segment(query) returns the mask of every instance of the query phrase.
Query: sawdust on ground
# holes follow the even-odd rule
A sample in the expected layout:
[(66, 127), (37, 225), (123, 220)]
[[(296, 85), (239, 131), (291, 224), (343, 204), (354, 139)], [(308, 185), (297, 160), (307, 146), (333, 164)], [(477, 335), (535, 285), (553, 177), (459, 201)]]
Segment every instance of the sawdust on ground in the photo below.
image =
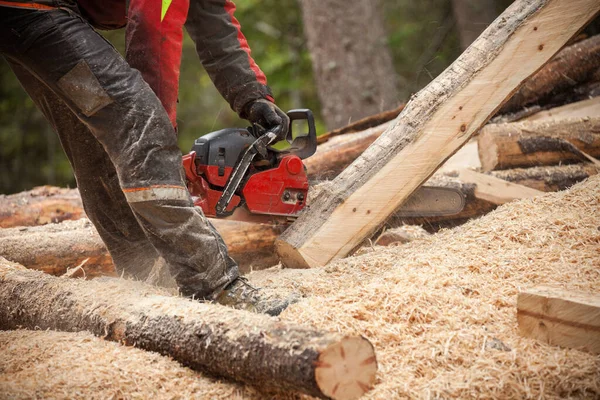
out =
[[(518, 336), (516, 317), (516, 297), (520, 290), (541, 285), (600, 294), (600, 177), (593, 177), (570, 190), (505, 205), (484, 217), (457, 228), (391, 248), (372, 247), (362, 250), (362, 254), (319, 269), (307, 270), (274, 269), (251, 273), (250, 280), (275, 292), (293, 289), (307, 297), (283, 313), (281, 319), (328, 330), (362, 334), (372, 341), (376, 348), (380, 369), (377, 385), (365, 398), (378, 399), (413, 398), (600, 398), (600, 355), (551, 346)], [(31, 333), (19, 331), (2, 333), (0, 337), (0, 397), (26, 398), (23, 387), (34, 391), (35, 397), (63, 398), (82, 397), (111, 397), (108, 392), (98, 392), (102, 386), (113, 388), (116, 397), (173, 398), (265, 398), (251, 389), (228, 382), (217, 382), (193, 373), (164, 357), (102, 341), (85, 334)], [(93, 376), (97, 383), (92, 384), (76, 375)]]

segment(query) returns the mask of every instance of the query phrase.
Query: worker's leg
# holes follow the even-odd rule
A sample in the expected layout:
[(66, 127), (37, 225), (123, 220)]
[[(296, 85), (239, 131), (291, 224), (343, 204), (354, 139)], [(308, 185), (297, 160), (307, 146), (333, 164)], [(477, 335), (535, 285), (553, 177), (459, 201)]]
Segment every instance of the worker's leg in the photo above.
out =
[(212, 297), (238, 276), (237, 267), (228, 255), (223, 241), (198, 208), (194, 207), (182, 176), (181, 157), (170, 121), (160, 102), (138, 72), (130, 67), (112, 46), (79, 17), (63, 10), (43, 12), (5, 9), (0, 17), (0, 49), (5, 57), (15, 60), (41, 80), (64, 101), (103, 146), (115, 168), (120, 185), (135, 216), (151, 243), (167, 262), (172, 273), (184, 294), (207, 298)]
[(26, 91), (56, 131), (73, 168), (87, 217), (92, 221), (111, 254), (119, 275), (123, 274), (139, 279), (147, 279), (149, 272), (158, 259), (158, 254), (145, 235), (130, 208), (120, 187), (115, 169), (102, 145), (97, 141), (90, 131), (65, 104), (65, 103), (42, 82), (19, 64), (9, 61), (9, 65)]

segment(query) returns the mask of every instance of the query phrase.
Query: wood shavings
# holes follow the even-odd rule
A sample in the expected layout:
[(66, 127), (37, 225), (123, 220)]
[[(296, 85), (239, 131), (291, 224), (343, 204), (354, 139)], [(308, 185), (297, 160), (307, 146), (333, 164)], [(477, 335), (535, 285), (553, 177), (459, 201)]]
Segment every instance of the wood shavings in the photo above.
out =
[[(484, 398), (507, 399), (540, 398), (600, 398), (600, 356), (579, 351), (552, 346), (519, 336), (516, 318), (516, 300), (519, 290), (541, 285), (600, 294), (600, 177), (593, 177), (569, 190), (507, 204), (486, 216), (451, 230), (445, 230), (404, 245), (386, 248), (378, 247), (363, 255), (342, 260), (323, 268), (308, 270), (288, 270), (280, 268), (250, 273), (250, 281), (270, 292), (294, 290), (306, 297), (281, 314), (281, 319), (327, 330), (365, 335), (376, 347), (380, 370), (377, 384), (365, 399), (428, 398)], [(163, 357), (102, 341), (87, 335), (21, 331), (0, 333), (0, 392), (15, 398), (46, 397), (197, 398), (290, 399), (288, 394), (259, 394), (230, 382), (211, 380), (194, 373)], [(115, 369), (122, 358), (130, 360), (129, 368)], [(95, 354), (91, 348), (111, 348)], [(91, 380), (78, 380), (79, 373)]]

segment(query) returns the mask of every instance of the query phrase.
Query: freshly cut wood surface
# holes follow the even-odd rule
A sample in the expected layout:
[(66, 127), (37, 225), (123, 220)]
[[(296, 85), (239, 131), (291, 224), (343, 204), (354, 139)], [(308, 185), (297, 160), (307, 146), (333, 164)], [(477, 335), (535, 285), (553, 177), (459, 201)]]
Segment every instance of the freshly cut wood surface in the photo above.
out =
[(72, 220), (81, 218), (85, 216), (78, 191), (74, 189), (68, 189), (49, 186), (36, 187), (32, 190), (12, 195), (0, 195), (0, 228), (5, 228), (17, 226), (25, 226), (40, 225), (59, 222), (66, 220)]
[(110, 281), (63, 279), (23, 268), (0, 258), (0, 329), (15, 329), (19, 327), (68, 331), (88, 331), (105, 339), (168, 355), (185, 365), (265, 389), (295, 391), (323, 398), (346, 399), (357, 399), (374, 385), (377, 363), (374, 350), (369, 341), (360, 336), (322, 332), (283, 322), (275, 318), (181, 298), (162, 295), (154, 288), (134, 282), (117, 279)]
[[(516, 111), (526, 106), (537, 103), (545, 98), (587, 81), (593, 77), (600, 67), (600, 34), (576, 43), (561, 50), (552, 60), (525, 83), (500, 110), (500, 114)], [(571, 14), (565, 14), (565, 19), (569, 18)], [(547, 46), (543, 42), (541, 46)]]
[(484, 171), (545, 165), (554, 165), (565, 162), (574, 161), (583, 161), (581, 156), (569, 149), (569, 144), (590, 155), (596, 157), (600, 156), (600, 118), (582, 118), (517, 122), (505, 124), (493, 124), (485, 126), (481, 131), (478, 140), (479, 154), (482, 167)]
[(286, 266), (298, 268), (314, 267), (348, 255), (366, 238), (373, 234), (392, 213), (421, 185), (486, 122), (521, 83), (540, 68), (576, 33), (600, 11), (600, 3), (594, 0), (523, 0), (514, 2), (455, 63), (412, 99), (390, 128), (350, 166), (335, 179), (330, 192), (323, 192), (289, 229), (277, 240), (277, 251)]
[(591, 295), (582, 293), (570, 292), (561, 289), (551, 288), (535, 288), (519, 293), (517, 304), (517, 318), (521, 335), (542, 341), (548, 344), (581, 349), (600, 354), (600, 295)]

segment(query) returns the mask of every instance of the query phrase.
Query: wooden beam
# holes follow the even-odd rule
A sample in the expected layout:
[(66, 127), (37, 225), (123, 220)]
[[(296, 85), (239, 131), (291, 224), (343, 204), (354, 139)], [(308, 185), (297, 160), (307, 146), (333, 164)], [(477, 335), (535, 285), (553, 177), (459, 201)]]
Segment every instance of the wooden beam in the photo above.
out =
[(526, 198), (530, 198), (544, 194), (544, 192), (521, 185), (503, 180), (490, 175), (483, 174), (469, 169), (462, 169), (458, 171), (458, 178), (465, 183), (471, 183), (475, 185), (475, 196), (480, 199), (488, 201), (494, 204), (499, 205), (519, 199)]
[[(575, 118), (571, 119), (548, 120), (517, 122), (505, 124), (491, 124), (486, 126), (481, 130), (478, 140), (479, 153), (482, 169), (486, 171), (545, 165), (554, 165), (565, 162), (584, 161), (576, 149), (596, 157), (600, 156), (600, 118)], [(575, 151), (568, 145), (569, 143), (575, 147)]]
[(373, 345), (362, 336), (323, 332), (283, 322), (276, 318), (183, 298), (162, 295), (156, 288), (120, 279), (87, 281), (79, 279), (64, 279), (15, 266), (0, 257), (0, 330), (24, 328), (73, 332), (88, 331), (102, 338), (166, 355), (192, 368), (252, 385), (262, 389), (298, 392), (322, 398), (357, 399), (372, 387), (375, 382), (377, 363)]
[(351, 165), (334, 180), (329, 191), (323, 191), (306, 211), (277, 241), (277, 251), (286, 266), (303, 268), (317, 266), (348, 255), (366, 238), (373, 234), (396, 209), (421, 185), (485, 123), (524, 80), (543, 66), (563, 45), (599, 12), (600, 4), (597, 0), (520, 0), (513, 3), (451, 66), (411, 100), (390, 128)]
[(517, 301), (517, 318), (520, 334), (553, 345), (584, 350), (600, 354), (600, 295), (590, 295), (565, 291), (560, 289), (548, 288), (536, 288), (519, 293)]

